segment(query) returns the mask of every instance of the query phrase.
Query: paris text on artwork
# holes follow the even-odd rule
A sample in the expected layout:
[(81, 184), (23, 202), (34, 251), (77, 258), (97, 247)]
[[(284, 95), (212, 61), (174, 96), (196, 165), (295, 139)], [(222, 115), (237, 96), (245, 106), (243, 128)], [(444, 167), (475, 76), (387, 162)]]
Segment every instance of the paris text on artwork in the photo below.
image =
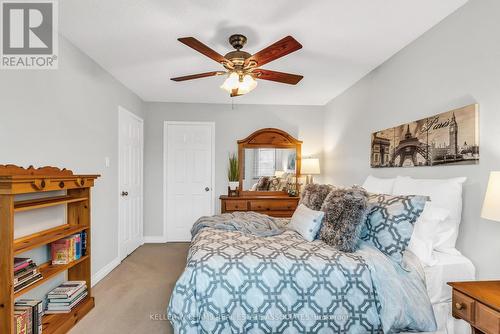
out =
[(415, 121), (373, 133), (371, 139), (371, 167), (375, 168), (390, 167), (404, 167), (450, 165), (477, 164), (479, 160), (479, 124), (478, 105), (474, 104)]

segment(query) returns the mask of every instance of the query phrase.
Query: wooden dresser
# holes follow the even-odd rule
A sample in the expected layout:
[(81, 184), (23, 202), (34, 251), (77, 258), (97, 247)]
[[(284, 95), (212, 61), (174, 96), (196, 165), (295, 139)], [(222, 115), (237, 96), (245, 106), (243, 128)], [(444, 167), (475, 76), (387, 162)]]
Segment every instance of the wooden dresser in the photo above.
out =
[[(298, 194), (299, 185), (301, 158), (301, 141), (282, 130), (274, 128), (264, 128), (254, 132), (244, 139), (237, 141), (238, 147), (238, 173), (239, 185), (236, 191), (237, 196), (220, 196), (222, 213), (241, 211), (253, 211), (276, 217), (291, 217), (298, 205), (299, 196), (289, 196), (289, 193)], [(257, 187), (261, 179), (278, 179), (278, 187), (270, 187), (271, 182), (264, 186)], [(291, 176), (291, 182), (281, 176), (286, 172)], [(281, 181), (286, 181), (284, 188)], [(262, 160), (260, 154), (265, 154)]]
[(238, 197), (220, 196), (221, 204), (221, 212), (223, 213), (239, 211), (253, 211), (269, 215), (275, 217), (291, 217), (293, 214), (298, 204), (299, 197), (280, 196), (236, 196)]
[(500, 334), (500, 281), (476, 281), (472, 282), (453, 282), (447, 283), (453, 288), (452, 301), (452, 313), (455, 318), (463, 319), (471, 325), (473, 334)]

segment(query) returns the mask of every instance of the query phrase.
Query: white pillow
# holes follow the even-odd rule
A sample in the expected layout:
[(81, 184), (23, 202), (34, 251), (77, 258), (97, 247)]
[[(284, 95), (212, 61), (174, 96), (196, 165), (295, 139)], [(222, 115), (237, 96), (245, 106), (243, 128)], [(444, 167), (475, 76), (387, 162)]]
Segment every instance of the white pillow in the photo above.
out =
[(319, 232), (324, 215), (324, 211), (317, 211), (310, 209), (304, 205), (300, 204), (295, 211), (287, 227), (297, 232), (308, 241), (313, 241), (318, 233)]
[(450, 215), (449, 210), (437, 207), (433, 202), (427, 202), (422, 213), (417, 220), (414, 226), (413, 234), (412, 234), (408, 248), (411, 251), (418, 257), (422, 264), (429, 266), (434, 265), (437, 261), (433, 255), (433, 251), (435, 244), (438, 240), (436, 232)]
[(458, 236), (459, 226), (461, 220), (462, 206), (462, 187), (467, 178), (463, 177), (448, 179), (414, 179), (410, 177), (402, 177), (398, 176), (394, 184), (393, 195), (421, 195), (428, 196), (433, 204), (437, 207), (449, 210), (449, 217), (440, 224), (435, 232), (437, 238), (434, 244), (434, 249), (438, 251), (455, 253), (455, 244)]
[(366, 191), (370, 193), (383, 194), (392, 194), (394, 185), (396, 178), (379, 178), (369, 175), (366, 179), (362, 186)]

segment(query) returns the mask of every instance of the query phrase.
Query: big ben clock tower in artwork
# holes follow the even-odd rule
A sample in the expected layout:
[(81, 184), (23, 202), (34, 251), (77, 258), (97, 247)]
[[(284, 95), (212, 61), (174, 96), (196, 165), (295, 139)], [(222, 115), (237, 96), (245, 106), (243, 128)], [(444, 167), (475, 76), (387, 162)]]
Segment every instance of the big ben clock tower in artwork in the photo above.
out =
[(454, 156), (455, 158), (458, 154), (458, 123), (457, 125), (455, 114), (453, 113), (450, 123), (449, 128), (450, 143), (449, 146), (449, 154)]

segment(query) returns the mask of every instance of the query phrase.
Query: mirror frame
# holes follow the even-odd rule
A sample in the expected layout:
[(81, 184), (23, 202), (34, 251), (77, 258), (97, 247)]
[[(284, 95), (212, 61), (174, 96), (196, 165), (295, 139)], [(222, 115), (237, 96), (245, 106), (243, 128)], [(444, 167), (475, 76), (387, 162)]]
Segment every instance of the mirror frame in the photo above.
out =
[(243, 190), (243, 178), (245, 158), (245, 148), (292, 148), (296, 150), (296, 188), (300, 179), (301, 161), (301, 149), (302, 141), (295, 138), (286, 132), (282, 130), (274, 128), (265, 128), (256, 131), (247, 137), (237, 141), (238, 145), (239, 180), (240, 196), (289, 196), (285, 191), (253, 191)]

